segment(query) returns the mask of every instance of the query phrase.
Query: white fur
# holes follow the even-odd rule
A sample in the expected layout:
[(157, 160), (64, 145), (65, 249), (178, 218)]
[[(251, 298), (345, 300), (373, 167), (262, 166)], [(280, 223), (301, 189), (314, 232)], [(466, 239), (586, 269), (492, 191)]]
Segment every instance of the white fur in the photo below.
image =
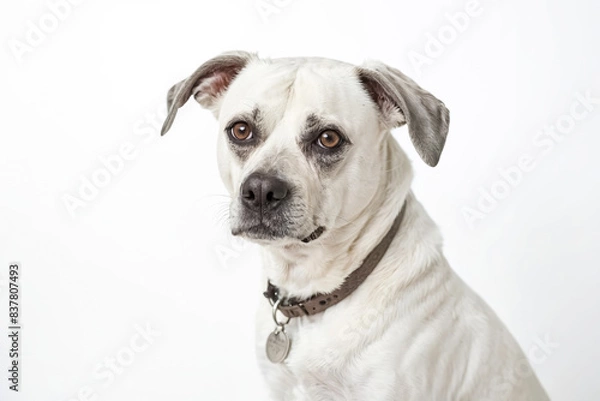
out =
[[(268, 277), (288, 295), (304, 298), (318, 292), (328, 292), (337, 288), (387, 232), (405, 201), (406, 212), (401, 228), (378, 267), (356, 291), (340, 303), (315, 316), (292, 319), (286, 330), (292, 340), (292, 350), (284, 364), (273, 364), (266, 359), (264, 348), (265, 340), (274, 327), (268, 302), (265, 298), (257, 315), (257, 355), (273, 400), (371, 400), (434, 401), (457, 400), (495, 401), (539, 401), (549, 399), (534, 374), (526, 375), (514, 383), (514, 370), (529, 366), (521, 349), (491, 309), (452, 271), (442, 253), (442, 241), (436, 227), (410, 190), (412, 172), (409, 160), (390, 134), (388, 125), (381, 121), (381, 114), (357, 80), (352, 65), (321, 59), (258, 60), (252, 61), (233, 82), (215, 109), (220, 121), (218, 153), (220, 173), (232, 197), (231, 224), (235, 226), (239, 211), (239, 188), (245, 177), (255, 170), (273, 168), (300, 189), (297, 195), (302, 214), (294, 223), (298, 234), (308, 234), (320, 225), (327, 227), (322, 237), (308, 244), (292, 239), (257, 241), (263, 245), (265, 282)], [(296, 140), (308, 112), (333, 119), (344, 127), (353, 144), (348, 154), (334, 174), (321, 178), (299, 149)], [(269, 131), (267, 140), (243, 163), (232, 157), (223, 129), (236, 113), (251, 110), (259, 106)]]

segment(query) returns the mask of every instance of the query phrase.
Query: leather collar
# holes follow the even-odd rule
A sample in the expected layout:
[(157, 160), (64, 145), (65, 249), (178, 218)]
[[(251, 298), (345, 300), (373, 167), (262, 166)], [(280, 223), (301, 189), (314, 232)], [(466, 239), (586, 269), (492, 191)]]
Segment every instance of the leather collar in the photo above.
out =
[[(406, 205), (406, 201), (386, 235), (383, 238), (371, 251), (366, 257), (361, 265), (349, 275), (346, 278), (340, 287), (332, 292), (324, 294), (318, 293), (305, 300), (299, 300), (295, 298), (282, 298), (278, 305), (278, 309), (282, 314), (288, 318), (315, 315), (340, 302), (348, 296), (362, 284), (378, 264), (386, 252), (399, 229), (405, 213)], [(278, 287), (268, 281), (267, 291), (262, 294), (273, 304), (278, 301), (280, 292)]]

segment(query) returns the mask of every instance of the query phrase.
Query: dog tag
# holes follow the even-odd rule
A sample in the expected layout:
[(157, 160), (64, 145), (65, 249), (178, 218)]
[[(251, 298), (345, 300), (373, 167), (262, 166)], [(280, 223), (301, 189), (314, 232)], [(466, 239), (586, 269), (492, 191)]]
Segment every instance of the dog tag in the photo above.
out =
[(268, 336), (266, 344), (266, 354), (269, 360), (273, 363), (280, 363), (284, 361), (289, 353), (291, 344), (290, 340), (286, 333), (282, 329), (277, 328)]

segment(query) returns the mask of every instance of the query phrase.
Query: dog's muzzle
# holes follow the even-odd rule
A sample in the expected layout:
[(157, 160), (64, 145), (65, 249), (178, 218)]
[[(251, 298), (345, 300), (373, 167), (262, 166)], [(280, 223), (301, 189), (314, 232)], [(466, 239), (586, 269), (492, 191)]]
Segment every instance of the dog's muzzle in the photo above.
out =
[(292, 198), (292, 189), (290, 184), (275, 175), (255, 172), (249, 175), (243, 182), (240, 189), (240, 211), (232, 229), (232, 235), (244, 235), (250, 239), (271, 240), (287, 238), (307, 244), (319, 238), (325, 231), (325, 227), (319, 225), (311, 232), (298, 232), (295, 228), (302, 225), (297, 221), (290, 219), (298, 219), (302, 214)]

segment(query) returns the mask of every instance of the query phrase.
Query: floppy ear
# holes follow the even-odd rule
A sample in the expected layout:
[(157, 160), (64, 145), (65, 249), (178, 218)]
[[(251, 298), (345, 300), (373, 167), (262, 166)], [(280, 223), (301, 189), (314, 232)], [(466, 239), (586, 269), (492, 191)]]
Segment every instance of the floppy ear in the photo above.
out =
[(220, 100), (222, 96), (233, 80), (248, 63), (250, 61), (257, 58), (256, 55), (247, 52), (239, 51), (222, 54), (204, 63), (189, 77), (173, 86), (169, 91), (167, 97), (168, 114), (161, 130), (161, 135), (163, 135), (170, 129), (179, 108), (185, 104), (192, 95), (204, 107), (217, 114)]
[(358, 76), (360, 81), (379, 108), (385, 122), (392, 128), (407, 124), (411, 140), (421, 158), (430, 166), (436, 166), (444, 146), (449, 126), (449, 111), (442, 102), (419, 86), (411, 79), (398, 70), (379, 62), (373, 62), (366, 66), (358, 67)]

